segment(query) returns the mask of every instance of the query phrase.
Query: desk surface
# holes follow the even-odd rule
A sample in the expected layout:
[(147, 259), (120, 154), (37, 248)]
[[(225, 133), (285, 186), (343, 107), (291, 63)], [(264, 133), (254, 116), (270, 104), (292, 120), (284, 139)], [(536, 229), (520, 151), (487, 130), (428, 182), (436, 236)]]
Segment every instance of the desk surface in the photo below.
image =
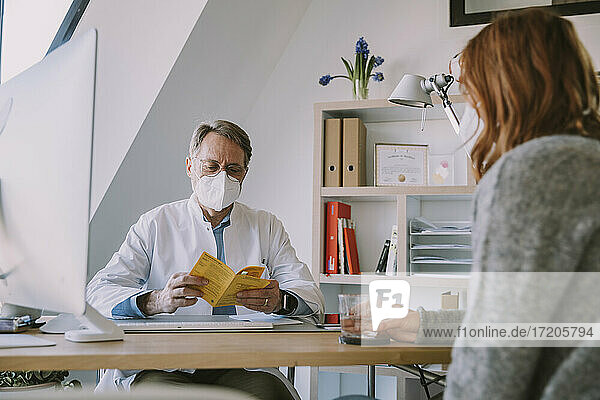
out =
[(110, 368), (125, 369), (213, 368), (248, 368), (290, 366), (321, 366), (430, 363), (450, 363), (450, 347), (421, 347), (399, 343), (378, 347), (370, 347), (338, 344), (338, 332), (304, 333), (248, 333), (185, 333), (127, 334), (123, 342), (73, 343), (65, 340), (63, 335), (35, 334), (55, 342), (57, 346), (30, 348), (0, 349), (0, 370), (80, 370)]

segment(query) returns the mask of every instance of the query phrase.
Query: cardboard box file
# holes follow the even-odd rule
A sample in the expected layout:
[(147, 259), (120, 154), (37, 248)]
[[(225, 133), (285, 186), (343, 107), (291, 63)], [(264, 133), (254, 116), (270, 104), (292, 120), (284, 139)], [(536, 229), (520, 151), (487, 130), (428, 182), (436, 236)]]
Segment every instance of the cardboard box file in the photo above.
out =
[(343, 144), (343, 168), (342, 182), (344, 187), (362, 186), (366, 186), (366, 128), (359, 118), (343, 118), (342, 140)]
[(449, 291), (441, 294), (441, 308), (445, 310), (451, 310), (458, 309), (459, 307), (459, 295), (458, 293), (454, 293), (454, 294)]
[(342, 119), (325, 119), (324, 144), (324, 187), (342, 187)]

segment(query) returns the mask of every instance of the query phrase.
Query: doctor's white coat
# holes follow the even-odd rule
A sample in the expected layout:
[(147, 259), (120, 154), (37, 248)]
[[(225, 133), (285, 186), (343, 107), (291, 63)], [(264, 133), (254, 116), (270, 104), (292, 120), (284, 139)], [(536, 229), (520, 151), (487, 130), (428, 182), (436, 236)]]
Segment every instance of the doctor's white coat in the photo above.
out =
[[(112, 317), (111, 310), (118, 304), (133, 295), (156, 289), (162, 289), (171, 275), (176, 272), (189, 272), (204, 250), (216, 257), (216, 243), (210, 223), (204, 220), (202, 212), (194, 196), (188, 199), (160, 206), (144, 214), (130, 229), (124, 242), (105, 267), (96, 274), (87, 286), (87, 302), (105, 316)], [(272, 214), (265, 211), (251, 209), (240, 203), (235, 203), (230, 216), (231, 225), (225, 229), (223, 234), (226, 263), (236, 272), (249, 265), (262, 265), (266, 267), (266, 278), (277, 280), (281, 289), (292, 292), (304, 300), (315, 315), (324, 312), (324, 299), (307, 266), (299, 261), (281, 222)], [(135, 371), (122, 371), (112, 370), (104, 374), (97, 390), (112, 388), (128, 388)], [(212, 307), (201, 298), (195, 305), (178, 309), (175, 314), (211, 315)], [(242, 306), (236, 306), (238, 314), (254, 312)]]

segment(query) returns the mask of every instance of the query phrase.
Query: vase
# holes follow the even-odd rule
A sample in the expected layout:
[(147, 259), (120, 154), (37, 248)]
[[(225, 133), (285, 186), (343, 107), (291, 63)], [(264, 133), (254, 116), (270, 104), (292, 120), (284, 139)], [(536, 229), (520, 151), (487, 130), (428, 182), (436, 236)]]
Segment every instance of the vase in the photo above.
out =
[(369, 91), (367, 86), (369, 81), (365, 82), (360, 79), (355, 79), (353, 82), (353, 99), (356, 100), (364, 100), (368, 99), (368, 93)]

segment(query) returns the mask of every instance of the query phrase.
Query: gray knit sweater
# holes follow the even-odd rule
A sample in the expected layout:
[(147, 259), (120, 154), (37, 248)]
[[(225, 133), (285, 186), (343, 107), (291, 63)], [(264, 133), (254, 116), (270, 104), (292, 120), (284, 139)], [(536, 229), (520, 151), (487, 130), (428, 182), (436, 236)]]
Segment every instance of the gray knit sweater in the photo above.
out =
[[(503, 155), (482, 178), (474, 195), (473, 242), (473, 270), (485, 272), (534, 272), (589, 271), (600, 272), (600, 141), (577, 136), (555, 135), (532, 140)], [(600, 347), (454, 347), (452, 356), (453, 360), (447, 378), (446, 399), (600, 399)], [(427, 342), (422, 330), (437, 323), (480, 322), (475, 315), (484, 315), (492, 321), (501, 321), (511, 301), (511, 307), (537, 302), (542, 303), (544, 299), (530, 297), (532, 280), (526, 279), (503, 289), (507, 302), (499, 300), (497, 288), (483, 287), (480, 280), (470, 281), (467, 313), (460, 311), (427, 311), (420, 309), (421, 325), (417, 342)]]

